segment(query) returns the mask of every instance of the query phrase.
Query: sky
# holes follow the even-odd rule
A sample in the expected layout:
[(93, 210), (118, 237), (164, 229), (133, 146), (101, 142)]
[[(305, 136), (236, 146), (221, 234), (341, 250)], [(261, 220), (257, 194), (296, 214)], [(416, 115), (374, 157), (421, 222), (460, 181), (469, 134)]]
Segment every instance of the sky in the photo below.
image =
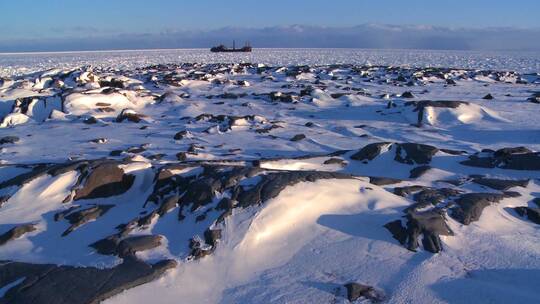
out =
[[(418, 30), (423, 26), (425, 31), (435, 28), (456, 31), (476, 31), (481, 37), (483, 33), (478, 31), (496, 28), (502, 31), (518, 31), (525, 40), (536, 38), (540, 29), (540, 0), (534, 0), (364, 0), (274, 0), (270, 1), (256, 0), (150, 0), (18, 0), (14, 1), (0, 0), (0, 51), (29, 51), (59, 49), (112, 49), (128, 47), (152, 48), (169, 47), (198, 47), (213, 40), (232, 39), (239, 29), (251, 30), (251, 40), (268, 42), (262, 39), (265, 30), (273, 29), (277, 37), (271, 47), (290, 46), (292, 40), (300, 36), (278, 39), (280, 35), (286, 35), (275, 29), (308, 28), (315, 32), (317, 28), (332, 29), (337, 37), (342, 29), (348, 29), (369, 25), (389, 25)], [(358, 43), (352, 41), (340, 45), (358, 47)], [(336, 42), (331, 33), (326, 33), (332, 44)], [(320, 41), (316, 46), (325, 47), (329, 46)], [(195, 42), (194, 35), (205, 38)], [(389, 47), (395, 47), (400, 42), (392, 42)], [(455, 32), (453, 39), (461, 39), (459, 35)], [(444, 46), (434, 43), (433, 48)], [(166, 43), (168, 38), (176, 42)], [(435, 41), (441, 37), (434, 37)]]

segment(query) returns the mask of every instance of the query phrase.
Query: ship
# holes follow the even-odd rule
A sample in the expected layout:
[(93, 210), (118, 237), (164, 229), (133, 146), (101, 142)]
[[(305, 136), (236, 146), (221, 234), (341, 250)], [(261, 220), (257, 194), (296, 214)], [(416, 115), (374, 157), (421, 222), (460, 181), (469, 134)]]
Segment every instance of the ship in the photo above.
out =
[(252, 47), (250, 46), (249, 42), (245, 42), (247, 43), (241, 48), (237, 49), (235, 45), (235, 41), (233, 41), (233, 47), (231, 48), (229, 48), (222, 44), (218, 46), (213, 47), (209, 50), (212, 52), (250, 52), (252, 51)]

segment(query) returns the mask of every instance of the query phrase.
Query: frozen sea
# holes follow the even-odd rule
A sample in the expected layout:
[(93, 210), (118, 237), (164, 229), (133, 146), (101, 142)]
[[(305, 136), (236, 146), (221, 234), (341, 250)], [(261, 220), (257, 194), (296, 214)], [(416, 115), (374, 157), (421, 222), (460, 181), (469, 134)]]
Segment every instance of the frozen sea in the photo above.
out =
[(513, 71), (524, 73), (535, 73), (540, 71), (540, 52), (500, 52), (413, 50), (341, 49), (255, 49), (252, 53), (220, 54), (211, 53), (208, 49), (168, 49), (166, 50), (132, 50), (110, 51), (68, 52), (33, 53), (0, 53), (0, 76), (9, 76), (20, 75), (53, 68), (68, 68), (89, 65), (103, 67), (115, 67), (119, 69), (130, 69), (154, 64), (177, 63), (224, 63), (239, 62), (264, 63), (272, 66), (283, 65), (320, 65), (345, 63), (349, 64), (426, 67), (449, 67), (486, 70)]

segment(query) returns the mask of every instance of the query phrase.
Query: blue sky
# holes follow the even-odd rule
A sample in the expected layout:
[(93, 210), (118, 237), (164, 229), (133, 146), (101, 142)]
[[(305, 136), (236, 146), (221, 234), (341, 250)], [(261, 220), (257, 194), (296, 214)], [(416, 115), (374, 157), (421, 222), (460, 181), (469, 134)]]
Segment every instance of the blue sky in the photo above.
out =
[(194, 0), (49, 0), (45, 1), (33, 0), (0, 0), (0, 43), (11, 43), (14, 48), (16, 41), (32, 41), (44, 43), (48, 40), (61, 39), (65, 40), (86, 38), (107, 37), (130, 34), (164, 35), (174, 32), (190, 30), (200, 30), (205, 31), (227, 27), (258, 28), (293, 25), (340, 27), (350, 27), (363, 24), (429, 25), (453, 28), (474, 28), (507, 27), (525, 29), (540, 29), (540, 0), (346, 0), (275, 0), (269, 1), (257, 0)]

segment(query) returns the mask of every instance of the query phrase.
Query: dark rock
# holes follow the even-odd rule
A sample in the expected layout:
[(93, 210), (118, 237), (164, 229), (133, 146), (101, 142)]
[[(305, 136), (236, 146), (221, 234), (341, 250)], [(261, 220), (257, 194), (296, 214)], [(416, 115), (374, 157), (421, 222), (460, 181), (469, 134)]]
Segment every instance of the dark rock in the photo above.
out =
[(386, 177), (369, 177), (369, 182), (372, 184), (376, 185), (381, 186), (399, 183), (403, 181), (399, 179), (390, 178)]
[(195, 210), (199, 207), (210, 203), (213, 197), (214, 193), (222, 189), (223, 185), (220, 178), (216, 178), (209, 173), (207, 177), (201, 178), (190, 183), (188, 188), (186, 192), (182, 198), (182, 200), (186, 202), (193, 203), (193, 210)]
[(190, 254), (193, 259), (197, 260), (202, 258), (212, 253), (214, 249), (214, 247), (206, 245), (206, 246), (202, 244), (200, 240), (194, 238), (190, 240), (190, 244), (189, 246), (191, 250)]
[(187, 158), (187, 154), (184, 152), (180, 152), (176, 154), (176, 156), (177, 160), (181, 161), (185, 161)]
[(343, 166), (345, 165), (345, 161), (343, 159), (339, 158), (331, 158), (329, 159), (325, 160), (323, 164), (328, 165), (335, 164)]
[(407, 80), (403, 75), (399, 75), (395, 80), (399, 82), (407, 82)]
[(498, 158), (507, 157), (512, 155), (513, 154), (523, 154), (532, 153), (532, 151), (525, 147), (521, 146), (520, 147), (516, 147), (504, 148), (498, 150), (494, 152), (494, 156)]
[(119, 167), (117, 163), (103, 163), (94, 168), (86, 179), (82, 188), (76, 190), (74, 200), (108, 197), (122, 194), (131, 188), (135, 178), (133, 175), (124, 174), (124, 170)]
[(232, 210), (234, 206), (233, 202), (230, 198), (226, 198), (226, 197), (222, 199), (221, 199), (217, 206), (216, 207), (217, 210), (223, 210), (227, 211), (228, 210)]
[(411, 104), (416, 106), (416, 109), (425, 108), (425, 107), (446, 108), (456, 108), (462, 105), (468, 105), (469, 103), (464, 101), (450, 100), (423, 100), (421, 101), (415, 102), (411, 102)]
[(369, 144), (365, 146), (356, 153), (351, 156), (351, 159), (356, 160), (362, 161), (363, 160), (368, 160), (370, 161), (382, 153), (383, 148), (391, 144), (392, 143), (386, 142), (381, 142), (379, 143), (375, 143)]
[(430, 210), (432, 211), (420, 212), (410, 212), (406, 215), (407, 221), (406, 228), (401, 225), (401, 221), (396, 221), (386, 224), (385, 227), (392, 233), (393, 237), (408, 249), (415, 252), (418, 247), (418, 239), (421, 233), (423, 236), (422, 243), (425, 250), (436, 254), (442, 250), (442, 244), (440, 239), (440, 235), (453, 235), (452, 231), (447, 224), (444, 216), (442, 212), (438, 210)]
[(440, 151), (446, 153), (446, 154), (455, 155), (463, 155), (468, 153), (465, 151), (454, 150), (448, 149), (440, 149)]
[(431, 166), (427, 165), (423, 165), (423, 166), (416, 167), (411, 170), (409, 178), (418, 178), (425, 174), (425, 173), (431, 169)]
[(148, 159), (153, 160), (159, 160), (163, 159), (167, 155), (163, 153), (157, 153), (159, 154), (154, 154), (147, 156)]
[(32, 264), (19, 262), (3, 261), (0, 265), (0, 285), (4, 286), (19, 279), (24, 278), (22, 283), (10, 288), (0, 300), (0, 304), (97, 304), (128, 289), (150, 282), (160, 277), (166, 270), (176, 267), (177, 263), (173, 260), (164, 260), (152, 265), (133, 258), (124, 259), (123, 263), (113, 268), (107, 268), (103, 269), (91, 267), (60, 266), (51, 264)]
[(500, 179), (490, 178), (480, 177), (482, 178), (474, 178), (473, 181), (474, 183), (478, 184), (497, 190), (505, 191), (511, 188), (516, 187), (527, 187), (529, 180), (504, 180)]
[(164, 200), (160, 207), (159, 206), (158, 213), (161, 217), (162, 216), (169, 212), (171, 210), (177, 207), (179, 201), (179, 197), (177, 196), (173, 196), (169, 198), (165, 200)]
[(174, 137), (175, 140), (180, 140), (184, 138), (189, 134), (188, 131), (184, 130), (182, 131), (180, 131), (175, 134)]
[(226, 99), (238, 99), (240, 96), (236, 94), (228, 92), (226, 92), (222, 94), (216, 96), (217, 98)]
[(420, 191), (427, 188), (428, 187), (417, 185), (414, 185), (410, 186), (398, 187), (394, 188), (394, 194), (405, 197), (412, 193)]
[(515, 198), (523, 196), (518, 192), (512, 191), (504, 191), (503, 194), (505, 198)]
[(285, 188), (301, 182), (313, 182), (322, 179), (351, 179), (350, 175), (333, 172), (313, 171), (295, 171), (293, 172), (288, 172), (270, 173), (263, 176), (261, 181), (256, 185), (248, 189), (242, 188), (235, 199), (238, 201), (238, 205), (245, 208), (246, 207), (259, 204), (277, 196)]
[(19, 225), (11, 229), (5, 233), (1, 235), (0, 236), (0, 246), (1, 246), (12, 240), (16, 239), (24, 235), (25, 234), (36, 230), (35, 224), (22, 224), (24, 225)]
[(300, 96), (310, 96), (313, 90), (314, 90), (312, 86), (309, 86), (305, 88), (300, 91)]
[(294, 136), (289, 140), (292, 141), (299, 141), (304, 139), (307, 137), (303, 134), (298, 134)]
[(20, 140), (19, 137), (15, 136), (5, 136), (1, 138), (0, 139), (0, 145), (9, 144), (13, 144), (19, 141)]
[(83, 123), (88, 124), (95, 124), (97, 123), (97, 119), (95, 117), (91, 116), (89, 117), (88, 117), (84, 119), (83, 118)]
[(397, 240), (400, 244), (405, 245), (408, 237), (407, 230), (402, 224), (402, 220), (395, 220), (384, 225), (385, 228), (392, 234), (393, 238)]
[(95, 249), (97, 253), (104, 255), (117, 255), (118, 253), (118, 245), (120, 241), (120, 237), (116, 235), (113, 235), (97, 241), (89, 245), (91, 247)]
[(490, 94), (485, 95), (482, 99), (489, 100), (491, 100), (495, 98)]
[[(399, 144), (397, 146), (395, 157), (394, 159), (399, 162), (407, 164), (426, 164), (430, 163), (433, 156), (439, 151), (438, 148), (429, 145), (413, 143), (405, 143)], [(402, 152), (406, 155), (403, 158)]]
[(529, 102), (537, 104), (540, 104), (540, 97), (530, 97), (526, 100)]
[(363, 297), (373, 302), (379, 302), (383, 300), (383, 295), (376, 291), (373, 287), (353, 282), (344, 285), (347, 291), (347, 298), (351, 303)]
[(148, 146), (146, 145), (141, 145), (139, 146), (130, 147), (125, 151), (128, 153), (138, 154), (143, 152), (146, 151)]
[(268, 96), (271, 101), (275, 101), (287, 103), (294, 103), (298, 102), (299, 98), (294, 92), (289, 93), (277, 92), (272, 92), (268, 94)]
[(108, 81), (103, 80), (99, 81), (100, 87), (104, 88), (105, 87), (116, 88), (123, 89), (125, 86), (123, 82), (123, 81), (115, 79), (110, 79), (112, 80)]
[(407, 91), (405, 93), (404, 91), (401, 95), (402, 98), (412, 98), (416, 97), (411, 93), (413, 92)]
[(0, 196), (0, 207), (2, 207), (10, 198), (10, 196), (8, 195), (2, 195), (4, 196)]
[(471, 222), (478, 221), (483, 211), (483, 209), (493, 203), (497, 203), (505, 197), (501, 194), (489, 193), (467, 193), (462, 195), (455, 201), (456, 205), (452, 210), (451, 216), (461, 223), (468, 226)]
[(236, 185), (241, 180), (247, 177), (251, 177), (260, 172), (261, 168), (251, 167), (240, 167), (229, 170), (221, 171), (224, 169), (217, 167), (204, 167), (204, 172), (197, 179), (187, 183), (186, 185), (179, 185), (184, 193), (181, 199), (184, 204), (192, 204), (192, 209), (193, 211), (200, 207), (209, 203), (213, 200), (214, 193), (223, 193), (227, 189)]
[(509, 157), (504, 159), (503, 161), (504, 162), (497, 166), (504, 169), (523, 170), (529, 170), (540, 171), (540, 155), (539, 151), (534, 153), (520, 154), (514, 154)]
[(461, 164), (469, 166), (487, 168), (496, 168), (496, 167), (504, 169), (540, 171), (540, 152), (533, 152), (523, 147), (518, 147), (516, 148), (505, 148), (492, 152), (486, 151), (481, 153), (492, 154), (485, 156), (480, 156), (477, 154), (469, 156), (469, 159), (461, 162)]
[(75, 205), (65, 210), (61, 211), (58, 212), (54, 214), (54, 221), (59, 221), (64, 219), (66, 215), (72, 212), (80, 207), (80, 206)]
[(102, 144), (107, 142), (107, 139), (105, 138), (95, 138), (97, 139), (92, 139), (90, 142), (98, 144)]
[(114, 150), (110, 152), (109, 155), (112, 156), (119, 156), (125, 151), (121, 150)]
[(432, 206), (436, 206), (440, 204), (449, 197), (454, 196), (461, 194), (461, 191), (449, 188), (426, 188), (418, 192), (413, 195), (413, 200), (417, 203), (405, 209), (405, 212), (416, 211), (420, 209)]
[(255, 130), (256, 133), (263, 134), (269, 133), (271, 131), (275, 129), (282, 128), (281, 126), (274, 124), (273, 123), (270, 127), (260, 128)]
[(102, 216), (115, 206), (113, 205), (99, 205), (82, 210), (73, 212), (69, 214), (64, 216), (69, 222), (71, 225), (61, 236), (66, 236), (73, 231), (79, 227), (85, 224)]
[(526, 217), (532, 222), (540, 225), (540, 208), (522, 207), (515, 207), (514, 210), (522, 217)]
[(120, 114), (117, 116), (116, 121), (117, 122), (119, 123), (124, 121), (125, 120), (136, 123), (139, 123), (142, 119), (146, 117), (146, 115), (140, 114), (133, 111), (129, 109), (123, 109)]
[(149, 250), (160, 246), (162, 241), (163, 237), (159, 235), (141, 235), (129, 237), (121, 241), (118, 246), (118, 255), (121, 257), (133, 256), (136, 252)]
[(221, 239), (222, 236), (221, 231), (220, 229), (207, 229), (204, 233), (205, 240), (206, 244), (208, 244), (214, 247), (215, 246), (216, 246), (218, 240)]

